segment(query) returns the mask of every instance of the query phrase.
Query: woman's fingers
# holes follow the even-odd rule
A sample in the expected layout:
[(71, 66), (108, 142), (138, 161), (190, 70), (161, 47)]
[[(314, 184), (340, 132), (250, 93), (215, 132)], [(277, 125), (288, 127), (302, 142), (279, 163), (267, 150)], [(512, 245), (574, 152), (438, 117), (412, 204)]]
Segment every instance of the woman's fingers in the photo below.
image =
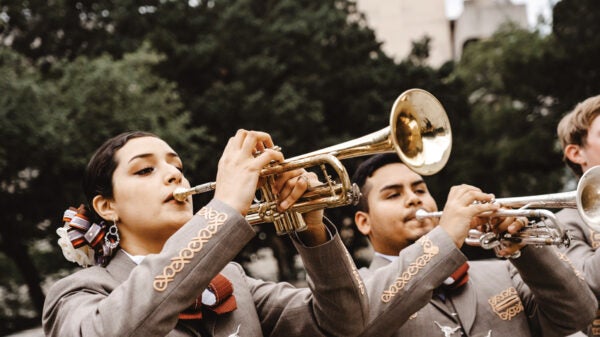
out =
[(277, 191), (278, 197), (280, 201), (279, 206), (280, 211), (286, 210), (292, 205), (307, 191), (309, 187), (318, 184), (319, 182), (316, 174), (300, 170), (301, 175), (296, 172), (279, 179), (284, 180), (283, 184), (280, 183), (281, 188)]

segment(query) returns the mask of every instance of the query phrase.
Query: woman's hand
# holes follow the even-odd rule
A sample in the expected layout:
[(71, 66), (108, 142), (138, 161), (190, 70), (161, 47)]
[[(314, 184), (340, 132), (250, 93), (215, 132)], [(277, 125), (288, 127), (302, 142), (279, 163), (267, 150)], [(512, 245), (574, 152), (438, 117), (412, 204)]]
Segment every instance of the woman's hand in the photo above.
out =
[[(319, 185), (320, 183), (316, 174), (311, 172), (307, 172), (303, 169), (288, 171), (278, 175), (273, 186), (273, 193), (279, 196), (279, 200), (278, 211), (283, 212), (288, 210), (310, 187)], [(302, 214), (308, 229), (298, 233), (304, 243), (310, 246), (314, 246), (326, 242), (328, 238), (323, 221), (324, 209), (320, 209)]]
[(236, 135), (230, 138), (219, 161), (216, 182), (215, 198), (227, 204), (237, 210), (244, 216), (246, 215), (255, 195), (260, 176), (261, 170), (269, 163), (283, 161), (283, 155), (278, 151), (271, 149), (274, 145), (271, 137), (267, 133), (240, 129), (237, 131)]

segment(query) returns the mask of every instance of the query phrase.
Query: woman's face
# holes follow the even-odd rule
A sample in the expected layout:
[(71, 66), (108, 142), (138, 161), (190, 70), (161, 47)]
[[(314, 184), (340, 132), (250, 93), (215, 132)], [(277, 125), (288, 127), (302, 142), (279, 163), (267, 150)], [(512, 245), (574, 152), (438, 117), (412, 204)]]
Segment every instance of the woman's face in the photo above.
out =
[(178, 187), (189, 187), (189, 183), (182, 174), (183, 168), (181, 159), (169, 145), (161, 139), (153, 137), (142, 137), (129, 140), (115, 155), (117, 166), (113, 174), (113, 197), (111, 201), (113, 210), (118, 218), (118, 225), (121, 237), (121, 246), (127, 251), (133, 253), (140, 253), (139, 248), (157, 245), (161, 247), (168, 238), (193, 216), (193, 209), (191, 197), (184, 202), (179, 202), (173, 199), (172, 192)]

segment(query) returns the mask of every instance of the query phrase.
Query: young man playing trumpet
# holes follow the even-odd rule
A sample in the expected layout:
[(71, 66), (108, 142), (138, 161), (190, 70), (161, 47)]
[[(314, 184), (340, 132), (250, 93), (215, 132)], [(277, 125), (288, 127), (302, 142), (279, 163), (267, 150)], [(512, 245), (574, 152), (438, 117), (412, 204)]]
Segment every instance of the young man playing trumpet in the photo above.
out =
[[(558, 124), (557, 131), (563, 150), (564, 160), (576, 175), (580, 177), (589, 169), (600, 164), (600, 118), (596, 118), (600, 115), (600, 95), (587, 99), (576, 106), (574, 110), (565, 115)], [(556, 214), (557, 218), (562, 222), (573, 237), (571, 244), (566, 251), (567, 255), (583, 273), (586, 281), (596, 296), (600, 299), (600, 249), (600, 231), (589, 228), (584, 222), (576, 209), (564, 209)], [(600, 336), (600, 310), (595, 318), (587, 329), (588, 336)]]
[(480, 261), (468, 262), (460, 250), (470, 229), (480, 227), (489, 220), (494, 231), (516, 233), (527, 222), (516, 218), (492, 219), (483, 217), (498, 209), (498, 204), (491, 203), (493, 195), (485, 193), (473, 186), (462, 185), (451, 188), (441, 219), (427, 218), (420, 221), (415, 218), (416, 210), (437, 211), (437, 206), (421, 176), (412, 171), (393, 154), (375, 155), (361, 164), (354, 175), (354, 182), (360, 186), (362, 197), (354, 218), (358, 229), (369, 238), (376, 253), (370, 266), (361, 270), (370, 299), (371, 320), (364, 336), (534, 336), (564, 336), (583, 328), (594, 315), (597, 303), (593, 295), (571, 265), (561, 258), (554, 247), (537, 248), (520, 245), (505, 246), (497, 250), (497, 255), (519, 257), (505, 261)]

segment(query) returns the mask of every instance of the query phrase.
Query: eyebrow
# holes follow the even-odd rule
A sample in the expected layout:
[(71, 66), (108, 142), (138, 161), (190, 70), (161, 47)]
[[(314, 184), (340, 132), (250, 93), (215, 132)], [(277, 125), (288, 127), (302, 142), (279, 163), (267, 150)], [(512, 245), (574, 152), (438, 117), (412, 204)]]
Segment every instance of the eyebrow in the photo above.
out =
[[(156, 155), (153, 153), (143, 153), (134, 156), (127, 162), (130, 163), (135, 160), (138, 159), (143, 159), (154, 156)], [(179, 156), (177, 153), (173, 152), (168, 152), (167, 155), (168, 157), (173, 158), (179, 158)]]
[[(382, 192), (386, 190), (394, 189), (398, 189), (403, 187), (405, 185), (401, 184), (392, 184), (388, 185), (384, 185), (379, 191)], [(425, 184), (425, 181), (421, 179), (411, 182), (409, 187), (413, 188), (419, 185), (424, 184)]]

